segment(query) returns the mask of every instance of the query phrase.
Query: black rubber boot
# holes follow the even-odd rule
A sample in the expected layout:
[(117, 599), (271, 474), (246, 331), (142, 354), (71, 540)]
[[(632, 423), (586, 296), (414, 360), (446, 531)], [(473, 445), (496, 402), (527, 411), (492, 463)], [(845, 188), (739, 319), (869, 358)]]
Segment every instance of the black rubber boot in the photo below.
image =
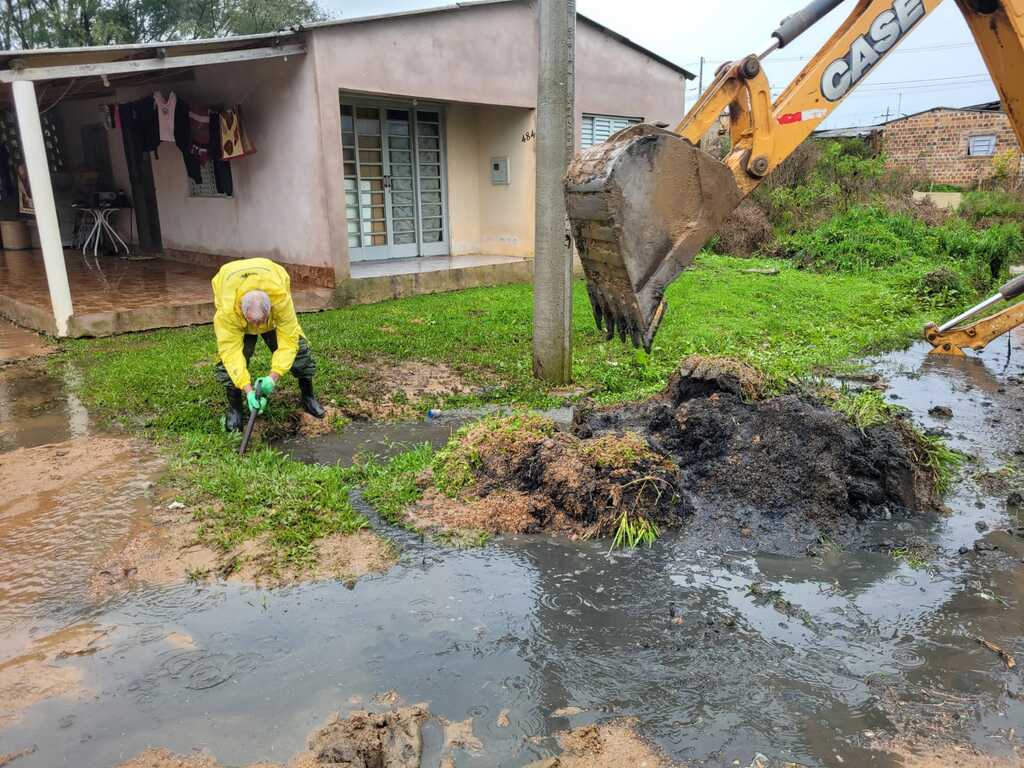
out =
[(307, 413), (318, 419), (324, 418), (326, 411), (317, 400), (313, 390), (312, 378), (302, 378), (298, 380), (300, 388), (302, 406)]
[(242, 402), (243, 398), (241, 389), (231, 387), (226, 388), (228, 407), (225, 416), (225, 430), (229, 432), (237, 432), (242, 430), (244, 422), (243, 407)]

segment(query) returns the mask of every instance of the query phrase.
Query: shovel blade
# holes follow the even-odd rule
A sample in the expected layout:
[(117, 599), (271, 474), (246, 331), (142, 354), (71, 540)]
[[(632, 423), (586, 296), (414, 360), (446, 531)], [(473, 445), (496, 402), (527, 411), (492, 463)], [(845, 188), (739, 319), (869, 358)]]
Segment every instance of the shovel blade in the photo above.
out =
[(664, 292), (726, 220), (743, 197), (730, 169), (676, 134), (644, 123), (620, 131), (607, 141), (584, 150), (571, 162), (565, 181), (567, 208), (574, 240), (585, 271), (588, 291), (598, 327), (605, 329), (609, 340), (615, 335), (649, 351), (665, 310)]

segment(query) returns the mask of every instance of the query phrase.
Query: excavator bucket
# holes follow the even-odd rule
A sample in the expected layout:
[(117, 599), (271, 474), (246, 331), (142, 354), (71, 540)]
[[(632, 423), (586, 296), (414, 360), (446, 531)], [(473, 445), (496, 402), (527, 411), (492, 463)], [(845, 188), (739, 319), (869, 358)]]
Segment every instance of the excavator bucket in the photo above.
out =
[(616, 334), (649, 351), (665, 310), (664, 290), (691, 263), (699, 250), (712, 237), (743, 198), (731, 171), (722, 163), (672, 132), (642, 123), (617, 132), (605, 142), (584, 150), (570, 163), (565, 182), (567, 210), (572, 232), (586, 275), (589, 295), (598, 327), (606, 330), (608, 340)]

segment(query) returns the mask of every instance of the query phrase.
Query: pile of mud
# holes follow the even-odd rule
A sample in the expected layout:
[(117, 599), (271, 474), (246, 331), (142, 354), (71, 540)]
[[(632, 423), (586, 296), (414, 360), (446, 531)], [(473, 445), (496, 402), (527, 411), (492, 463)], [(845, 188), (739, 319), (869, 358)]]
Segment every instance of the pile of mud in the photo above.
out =
[(491, 417), (462, 430), (437, 457), (430, 480), (433, 485), (409, 512), (410, 522), (418, 528), (471, 529), (494, 533), (531, 533), (543, 531), (588, 537), (612, 535), (623, 515), (645, 519), (657, 525), (673, 525), (679, 520), (679, 470), (673, 461), (652, 451), (641, 436), (634, 434), (598, 436), (585, 439), (556, 429), (550, 420), (533, 414)]
[[(344, 719), (337, 715), (310, 736), (307, 749), (294, 757), (285, 766), (275, 763), (254, 763), (247, 768), (425, 768), (437, 765), (441, 768), (454, 768), (453, 748), (467, 749), (476, 754), (487, 754), (484, 745), (470, 735), (468, 743), (465, 731), (471, 732), (470, 721), (451, 725), (442, 718), (435, 718), (444, 726), (445, 744), (439, 765), (435, 754), (432, 759), (424, 753), (422, 728), (431, 718), (428, 708), (421, 704), (380, 713), (357, 710)], [(635, 720), (617, 720), (557, 734), (562, 755), (531, 763), (527, 768), (620, 768), (625, 765), (640, 768), (671, 768), (672, 764), (660, 751), (645, 741), (635, 732)], [(149, 749), (117, 768), (220, 768), (220, 764), (205, 751), (186, 756), (177, 755), (165, 749)], [(466, 726), (450, 730), (449, 725)], [(489, 764), (478, 760), (472, 764)]]
[(623, 516), (669, 527), (681, 525), (726, 547), (753, 536), (761, 548), (780, 552), (799, 551), (824, 536), (842, 544), (853, 544), (861, 522), (936, 507), (934, 475), (915, 458), (920, 447), (912, 430), (899, 421), (861, 429), (816, 397), (793, 393), (759, 400), (763, 382), (753, 370), (734, 362), (695, 357), (686, 359), (661, 394), (645, 402), (579, 412), (570, 433), (555, 432), (551, 424), (533, 416), (487, 420), (459, 434), (437, 458), (424, 498), (410, 510), (410, 522), (420, 527), (467, 528), (513, 533), (545, 531), (600, 537), (618, 531)]

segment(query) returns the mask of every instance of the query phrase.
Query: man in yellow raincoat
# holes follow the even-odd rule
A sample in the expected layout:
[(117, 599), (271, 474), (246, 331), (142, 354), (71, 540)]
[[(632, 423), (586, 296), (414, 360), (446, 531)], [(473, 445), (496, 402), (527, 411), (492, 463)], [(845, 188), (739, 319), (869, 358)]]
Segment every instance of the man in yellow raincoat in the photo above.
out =
[[(285, 372), (291, 370), (299, 382), (303, 408), (315, 418), (324, 418), (325, 411), (315, 397), (312, 382), (316, 366), (296, 315), (290, 291), (290, 277), (282, 267), (264, 257), (229, 262), (222, 267), (212, 280), (215, 309), (214, 326), (220, 359), (215, 375), (227, 390), (228, 407), (224, 427), (229, 431), (240, 431), (243, 424), (242, 400), (244, 392), (250, 411), (262, 412), (270, 395)], [(252, 380), (247, 366), (254, 351), (258, 336), (262, 336), (272, 353), (269, 375)]]

